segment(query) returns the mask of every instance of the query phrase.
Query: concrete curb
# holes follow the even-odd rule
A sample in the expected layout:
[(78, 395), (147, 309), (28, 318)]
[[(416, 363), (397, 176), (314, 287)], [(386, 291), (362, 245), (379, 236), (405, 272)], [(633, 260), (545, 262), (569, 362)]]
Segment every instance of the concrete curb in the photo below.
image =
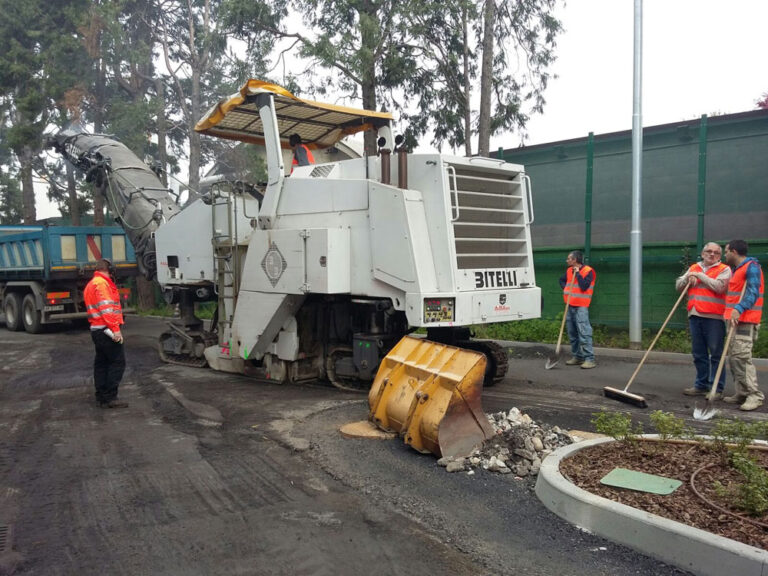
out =
[[(692, 356), (687, 353), (681, 353), (663, 352), (651, 351), (646, 362), (654, 363), (692, 365)], [(609, 357), (637, 361), (641, 360), (646, 350), (634, 350), (619, 348), (595, 348), (594, 350), (598, 363), (600, 357)], [(546, 349), (548, 353), (553, 353), (555, 346), (551, 344), (543, 343), (508, 341), (504, 341), (498, 340), (497, 343), (505, 348), (511, 348), (526, 349), (537, 348)], [(758, 370), (763, 371), (768, 370), (768, 359), (764, 358), (753, 358), (753, 363)], [(567, 345), (564, 349), (564, 357), (569, 357), (570, 349)]]
[(612, 441), (612, 438), (598, 438), (559, 448), (543, 461), (538, 477), (535, 491), (541, 502), (552, 512), (576, 526), (655, 558), (702, 576), (720, 576), (724, 574), (738, 574), (742, 576), (763, 576), (768, 574), (768, 551), (747, 545), (594, 495), (576, 486), (562, 476), (559, 470), (560, 462), (582, 449)]

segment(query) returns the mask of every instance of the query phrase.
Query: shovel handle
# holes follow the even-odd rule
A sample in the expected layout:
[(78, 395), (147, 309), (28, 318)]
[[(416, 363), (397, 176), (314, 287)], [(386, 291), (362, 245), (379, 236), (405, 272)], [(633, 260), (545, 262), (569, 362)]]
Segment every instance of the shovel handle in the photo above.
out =
[[(730, 324), (730, 326), (724, 346), (720, 361), (713, 381), (712, 386), (707, 397), (708, 402), (712, 401), (716, 392), (718, 382), (724, 366), (724, 362), (729, 350), (730, 344), (735, 331), (736, 325), (727, 320), (725, 321)], [(747, 285), (746, 280), (740, 295), (739, 304), (743, 298)]]
[(717, 388), (717, 384), (721, 375), (724, 366), (724, 362), (728, 352), (731, 341), (735, 331), (736, 325), (733, 323), (729, 329), (722, 353), (715, 376), (713, 380), (712, 386), (707, 397), (708, 402), (711, 402), (714, 398)]
[[(557, 357), (559, 354), (565, 325), (571, 297), (571, 292), (569, 290), (565, 306), (564, 313), (555, 350), (555, 356)], [(567, 284), (566, 287), (571, 286), (571, 284)]]
[(642, 358), (624, 389), (625, 392), (629, 388), (654, 346), (685, 295), (686, 295), (691, 284), (686, 284), (678, 299), (672, 308), (661, 327)]

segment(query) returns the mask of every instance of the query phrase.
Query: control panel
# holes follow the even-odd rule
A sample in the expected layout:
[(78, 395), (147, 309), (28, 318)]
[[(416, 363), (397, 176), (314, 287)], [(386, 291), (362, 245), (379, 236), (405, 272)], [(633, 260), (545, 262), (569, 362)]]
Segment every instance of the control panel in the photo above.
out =
[(424, 298), (424, 323), (437, 322), (450, 322), (454, 321), (454, 316), (455, 298)]

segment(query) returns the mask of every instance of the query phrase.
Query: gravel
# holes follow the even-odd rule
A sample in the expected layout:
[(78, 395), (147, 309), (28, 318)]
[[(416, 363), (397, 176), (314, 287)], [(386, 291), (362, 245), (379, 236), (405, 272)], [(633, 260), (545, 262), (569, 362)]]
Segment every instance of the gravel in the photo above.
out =
[(573, 437), (558, 427), (537, 423), (529, 416), (514, 406), (508, 413), (504, 411), (486, 415), (494, 430), (494, 436), (478, 447), (466, 458), (445, 457), (438, 460), (438, 465), (445, 467), (447, 472), (473, 471), (476, 467), (502, 474), (512, 474), (521, 478), (537, 475), (543, 460), (557, 448), (574, 443)]

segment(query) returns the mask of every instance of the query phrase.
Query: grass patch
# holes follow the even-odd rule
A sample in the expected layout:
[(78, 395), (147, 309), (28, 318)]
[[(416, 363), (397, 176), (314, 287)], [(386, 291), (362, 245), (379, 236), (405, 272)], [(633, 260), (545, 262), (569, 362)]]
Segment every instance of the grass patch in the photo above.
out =
[[(484, 338), (524, 342), (556, 343), (562, 319), (562, 314), (555, 320), (535, 319), (474, 326), (473, 331), (478, 338)], [(611, 348), (629, 348), (629, 337), (628, 330), (598, 325), (593, 325), (593, 342), (595, 346)], [(690, 338), (687, 330), (677, 330), (667, 329), (660, 337), (654, 348), (658, 351), (687, 353), (691, 352)], [(768, 330), (762, 329), (753, 349), (753, 358), (768, 358)], [(642, 348), (647, 349), (657, 332), (645, 328), (642, 332)], [(567, 332), (563, 336), (564, 344), (568, 342)]]

